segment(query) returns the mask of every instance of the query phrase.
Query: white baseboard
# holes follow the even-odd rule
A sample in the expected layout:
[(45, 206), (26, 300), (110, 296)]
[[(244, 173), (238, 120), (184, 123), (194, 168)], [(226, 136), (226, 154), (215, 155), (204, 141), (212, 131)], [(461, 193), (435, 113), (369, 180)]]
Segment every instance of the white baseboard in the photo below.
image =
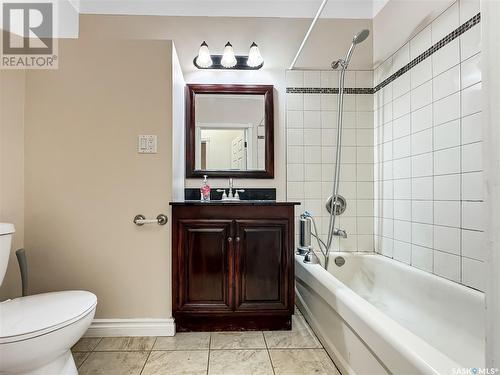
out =
[(131, 336), (175, 336), (175, 325), (173, 317), (168, 319), (94, 319), (91, 325), (84, 335), (84, 337), (108, 337)]

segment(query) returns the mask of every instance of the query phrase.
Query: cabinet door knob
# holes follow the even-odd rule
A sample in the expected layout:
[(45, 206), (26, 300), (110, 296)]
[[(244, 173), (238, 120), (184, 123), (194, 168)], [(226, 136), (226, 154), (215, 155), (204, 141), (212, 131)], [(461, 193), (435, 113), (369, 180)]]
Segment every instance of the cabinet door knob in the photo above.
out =
[(232, 243), (230, 242), (232, 242), (232, 237), (228, 237), (228, 242)]
[(236, 242), (239, 243), (240, 241), (240, 237), (238, 237), (240, 236), (236, 237)]

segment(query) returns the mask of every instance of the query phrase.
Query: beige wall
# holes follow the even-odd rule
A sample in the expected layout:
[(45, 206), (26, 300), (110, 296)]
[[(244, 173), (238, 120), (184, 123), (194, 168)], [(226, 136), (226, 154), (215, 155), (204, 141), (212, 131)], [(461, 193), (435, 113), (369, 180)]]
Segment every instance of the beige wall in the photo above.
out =
[(20, 279), (15, 252), (15, 250), (24, 247), (24, 113), (25, 77), (24, 71), (12, 71), (0, 70), (0, 222), (9, 222), (15, 224), (16, 232), (14, 236), (9, 264), (5, 278), (0, 291), (0, 301), (5, 299), (19, 296), (21, 292), (20, 285)]
[[(59, 69), (55, 71), (29, 71), (26, 78), (25, 159), (26, 248), (29, 252), (31, 293), (67, 289), (85, 289), (96, 293), (99, 299), (97, 318), (163, 318), (171, 315), (170, 228), (156, 225), (137, 227), (131, 221), (139, 212), (151, 218), (162, 212), (168, 214), (172, 187), (172, 90), (171, 41), (112, 41), (81, 38), (77, 40), (61, 40), (59, 46)], [(158, 138), (158, 154), (142, 155), (136, 153), (136, 138), (138, 134), (156, 134)]]
[(430, 1), (416, 0), (389, 0), (387, 4), (382, 9), (373, 20), (373, 58), (375, 68), (426, 26), (451, 4), (455, 0), (434, 0)]
[[(204, 80), (208, 77), (214, 79), (226, 77), (236, 79), (241, 76), (246, 77), (257, 77), (262, 79), (276, 69), (284, 73), (292, 61), (311, 23), (311, 19), (303, 18), (253, 18), (231, 17), (188, 17), (97, 15), (80, 15), (80, 36), (171, 40), (174, 41), (182, 68), (187, 81)], [(332, 61), (344, 56), (351, 43), (353, 34), (364, 28), (371, 30), (372, 21), (367, 19), (319, 19), (296, 65), (296, 69), (329, 69)], [(225, 44), (228, 40), (232, 43), (237, 54), (248, 54), (250, 44), (254, 41), (258, 44), (265, 61), (264, 68), (258, 71), (222, 71), (198, 70), (192, 62), (198, 51), (199, 46), (203, 40), (207, 42), (212, 53), (222, 53)], [(354, 70), (371, 69), (372, 57), (371, 38), (358, 49), (352, 59), (350, 68)]]
[[(80, 35), (88, 37), (99, 37), (174, 40), (185, 79), (187, 83), (229, 83), (252, 84), (271, 84), (275, 86), (275, 178), (270, 180), (247, 179), (234, 182), (236, 186), (251, 187), (277, 187), (277, 198), (284, 200), (286, 195), (285, 90), (285, 72), (292, 60), (310, 24), (311, 19), (204, 17), (109, 16), (103, 15), (82, 15), (80, 21)], [(371, 29), (371, 20), (320, 19), (297, 63), (296, 68), (329, 69), (332, 60), (344, 56), (351, 42), (353, 34), (364, 28)], [(257, 42), (265, 60), (264, 67), (258, 71), (231, 71), (197, 70), (192, 62), (203, 39), (208, 43), (212, 53), (221, 53), (225, 43), (230, 40), (234, 47), (236, 53), (247, 54), (252, 40)], [(371, 69), (373, 63), (371, 38), (356, 51), (351, 64), (352, 69)], [(216, 179), (210, 178), (211, 187), (227, 187), (227, 179)], [(186, 179), (186, 187), (199, 187), (202, 179)]]

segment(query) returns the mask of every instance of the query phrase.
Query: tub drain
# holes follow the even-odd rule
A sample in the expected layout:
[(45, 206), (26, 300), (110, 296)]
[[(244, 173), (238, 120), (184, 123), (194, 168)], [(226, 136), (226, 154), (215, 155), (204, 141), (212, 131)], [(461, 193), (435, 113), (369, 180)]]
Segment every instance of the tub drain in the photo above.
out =
[(343, 257), (339, 256), (334, 259), (335, 264), (339, 267), (343, 266), (345, 263), (345, 259)]

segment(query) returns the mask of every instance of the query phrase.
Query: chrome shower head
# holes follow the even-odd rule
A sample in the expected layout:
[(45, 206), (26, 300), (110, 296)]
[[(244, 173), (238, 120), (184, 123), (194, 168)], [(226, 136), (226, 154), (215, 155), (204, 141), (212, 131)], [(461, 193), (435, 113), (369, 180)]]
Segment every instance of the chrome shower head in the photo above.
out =
[(334, 70), (339, 68), (346, 69), (349, 64), (351, 57), (356, 45), (366, 40), (369, 35), (369, 30), (365, 29), (363, 29), (363, 30), (357, 33), (353, 36), (352, 43), (345, 59), (340, 59), (333, 62), (332, 62), (331, 66)]
[(364, 41), (369, 35), (369, 30), (365, 29), (361, 31), (353, 36), (353, 41), (352, 39), (353, 44), (358, 44)]

